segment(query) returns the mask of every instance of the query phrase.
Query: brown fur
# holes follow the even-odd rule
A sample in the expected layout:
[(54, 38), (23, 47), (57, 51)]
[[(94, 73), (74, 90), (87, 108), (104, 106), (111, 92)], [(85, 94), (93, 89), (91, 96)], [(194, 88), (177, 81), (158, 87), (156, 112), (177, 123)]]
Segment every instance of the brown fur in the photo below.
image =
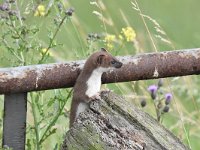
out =
[[(88, 87), (87, 86), (87, 81), (91, 75), (94, 69), (101, 67), (107, 68), (112, 66), (111, 61), (115, 61), (119, 63), (120, 63), (119, 61), (104, 49), (101, 49), (101, 51), (96, 52), (91, 55), (87, 60), (84, 66), (82, 71), (78, 77), (75, 84), (73, 93), (73, 97), (71, 106), (70, 117), (70, 128), (75, 120), (75, 118), (76, 114), (78, 105), (82, 102), (88, 103), (92, 100), (85, 94), (86, 92)], [(119, 68), (122, 66), (118, 67)]]

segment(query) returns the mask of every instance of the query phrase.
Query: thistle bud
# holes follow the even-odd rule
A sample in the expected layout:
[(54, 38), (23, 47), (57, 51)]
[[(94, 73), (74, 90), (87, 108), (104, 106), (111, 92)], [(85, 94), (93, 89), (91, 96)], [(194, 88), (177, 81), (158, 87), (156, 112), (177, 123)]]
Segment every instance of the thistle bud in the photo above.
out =
[(145, 107), (146, 105), (147, 104), (145, 99), (142, 99), (140, 103), (141, 107)]
[(65, 14), (68, 16), (72, 16), (73, 12), (74, 12), (74, 8), (68, 8), (70, 9), (66, 10)]
[(163, 79), (159, 79), (158, 84), (159, 89), (162, 85), (163, 87)]
[(163, 109), (164, 114), (165, 113), (169, 112), (169, 106), (167, 104)]
[(172, 98), (172, 94), (171, 93), (167, 93), (166, 95), (165, 93), (165, 103), (166, 105), (170, 104)]

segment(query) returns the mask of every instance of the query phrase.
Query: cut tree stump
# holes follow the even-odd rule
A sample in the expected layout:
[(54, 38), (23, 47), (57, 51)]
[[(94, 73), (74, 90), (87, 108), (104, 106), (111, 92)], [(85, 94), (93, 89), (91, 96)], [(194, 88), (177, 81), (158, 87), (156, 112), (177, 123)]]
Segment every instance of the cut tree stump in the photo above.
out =
[(73, 126), (66, 134), (64, 138), (64, 141), (61, 147), (62, 150), (189, 150), (189, 148), (182, 143), (175, 135), (166, 129), (163, 125), (159, 124), (156, 120), (146, 113), (142, 111), (137, 108), (132, 104), (123, 98), (111, 92), (106, 91), (101, 93), (101, 100), (97, 100), (90, 103), (90, 109), (80, 114)]

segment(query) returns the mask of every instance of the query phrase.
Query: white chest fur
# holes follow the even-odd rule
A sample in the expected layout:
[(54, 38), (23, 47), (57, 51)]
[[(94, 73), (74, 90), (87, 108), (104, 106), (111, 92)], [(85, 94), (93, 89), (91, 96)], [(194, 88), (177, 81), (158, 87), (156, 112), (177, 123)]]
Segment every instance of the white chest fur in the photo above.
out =
[(89, 97), (91, 97), (95, 95), (100, 91), (101, 83), (101, 79), (102, 73), (107, 71), (110, 69), (108, 68), (104, 68), (101, 67), (97, 68), (94, 70), (93, 71), (87, 82), (87, 86), (86, 95)]
[[(100, 90), (101, 84), (101, 79), (102, 73), (107, 71), (111, 68), (104, 68), (100, 67), (94, 70), (93, 71), (90, 77), (89, 76), (87, 83), (86, 81), (87, 86), (86, 95), (89, 97), (95, 96)], [(76, 117), (77, 118), (80, 113), (84, 111), (88, 108), (88, 104), (84, 102), (83, 102), (79, 104), (77, 108)]]

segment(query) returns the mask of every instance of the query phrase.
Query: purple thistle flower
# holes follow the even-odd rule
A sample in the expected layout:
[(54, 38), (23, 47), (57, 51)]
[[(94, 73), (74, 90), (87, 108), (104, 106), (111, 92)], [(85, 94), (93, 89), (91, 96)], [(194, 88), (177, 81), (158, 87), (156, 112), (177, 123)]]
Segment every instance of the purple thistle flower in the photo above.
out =
[(152, 85), (148, 87), (148, 91), (150, 92), (152, 99), (156, 99), (156, 93), (158, 89), (158, 86), (154, 85)]
[(148, 91), (151, 93), (153, 93), (157, 92), (158, 88), (156, 85), (152, 85), (148, 87)]
[(172, 96), (172, 94), (171, 93), (167, 93), (166, 95), (165, 93), (165, 104), (167, 105), (171, 102)]

